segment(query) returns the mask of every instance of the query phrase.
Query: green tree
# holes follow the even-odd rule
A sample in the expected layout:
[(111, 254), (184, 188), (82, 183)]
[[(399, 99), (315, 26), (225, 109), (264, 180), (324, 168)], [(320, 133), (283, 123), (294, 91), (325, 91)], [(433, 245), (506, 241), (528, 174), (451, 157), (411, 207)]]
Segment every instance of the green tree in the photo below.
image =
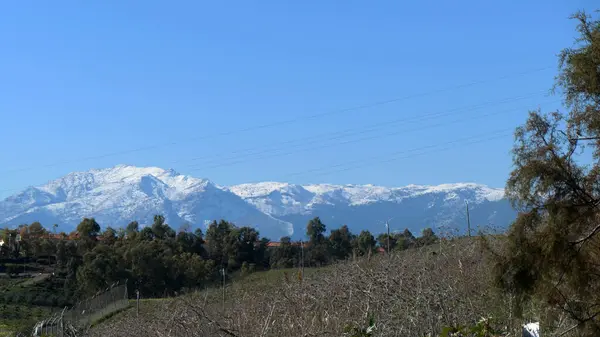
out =
[(135, 237), (139, 231), (139, 223), (136, 221), (131, 221), (126, 227), (126, 233), (127, 237), (131, 238), (135, 238)]
[(394, 234), (395, 239), (396, 241), (396, 245), (395, 250), (401, 251), (404, 250), (414, 247), (417, 243), (416, 242), (417, 240), (409, 229), (405, 229), (402, 233), (398, 234)]
[(324, 234), (326, 231), (326, 226), (321, 221), (319, 217), (314, 217), (307, 225), (307, 229), (306, 233), (309, 238), (309, 241), (311, 245), (322, 243), (324, 239)]
[(91, 251), (86, 253), (83, 258), (83, 264), (76, 272), (77, 281), (83, 293), (90, 294), (107, 287), (124, 276), (119, 257), (115, 253), (113, 249), (105, 245), (98, 245)]
[(113, 228), (109, 226), (106, 229), (102, 234), (102, 238), (104, 243), (107, 245), (114, 245), (117, 239), (117, 233)]
[(47, 233), (47, 232), (43, 226), (38, 222), (33, 222), (32, 224), (28, 226), (28, 234), (33, 238), (39, 238)]
[(154, 231), (149, 227), (144, 227), (139, 233), (138, 237), (143, 241), (151, 241), (155, 238)]
[(431, 228), (426, 228), (422, 231), (422, 235), (417, 240), (417, 245), (420, 246), (424, 246), (431, 245), (437, 242), (438, 241), (438, 237), (437, 236)]
[(88, 239), (95, 239), (96, 237), (100, 232), (100, 225), (96, 222), (94, 218), (84, 218), (81, 223), (77, 226), (77, 232), (80, 236), (83, 240), (83, 238)]
[(388, 241), (389, 243), (389, 248), (391, 252), (395, 249), (397, 242), (397, 236), (396, 236), (392, 234), (388, 235), (387, 233), (381, 233), (383, 234), (379, 234), (376, 240), (378, 246), (384, 248), (387, 252), (388, 246)]
[(376, 247), (376, 242), (374, 237), (368, 230), (363, 230), (355, 240), (355, 247), (359, 255), (364, 256), (371, 254), (375, 251)]
[(155, 215), (153, 223), (151, 227), (153, 233), (155, 238), (160, 239), (170, 238), (174, 238), (176, 235), (175, 231), (167, 224), (166, 225), (164, 216), (160, 215)]
[(319, 217), (314, 217), (307, 225), (307, 229), (306, 233), (309, 238), (307, 253), (307, 261), (312, 265), (320, 266), (326, 264), (329, 260), (329, 247), (324, 234), (326, 231), (326, 225), (322, 223)]
[[(600, 199), (600, 55), (600, 22), (581, 12), (573, 16), (579, 22), (577, 43), (574, 47), (564, 49), (560, 56), (560, 72), (555, 86), (563, 92), (568, 113), (554, 112), (545, 114), (540, 111), (531, 111), (525, 124), (516, 130), (513, 152), (514, 169), (511, 173), (507, 183), (507, 195), (520, 213), (508, 232), (507, 248), (497, 255), (498, 261), (496, 270), (498, 283), (516, 296), (519, 309), (530, 298), (542, 299), (558, 310), (564, 311), (573, 319), (580, 323), (580, 333), (589, 336), (600, 336), (600, 283), (597, 278), (600, 273), (600, 227), (598, 223)], [(583, 156), (591, 152), (592, 159), (590, 165), (584, 165)]]
[(206, 241), (207, 251), (210, 259), (214, 260), (217, 266), (224, 266), (228, 261), (232, 248), (229, 244), (230, 240), (229, 236), (234, 228), (232, 224), (224, 220), (218, 221), (220, 222), (213, 221), (208, 227), (206, 234)]
[(346, 225), (345, 225), (340, 228), (335, 230), (332, 230), (329, 236), (329, 245), (331, 254), (335, 259), (339, 260), (343, 260), (351, 256), (352, 252), (352, 242), (354, 239), (354, 235), (350, 231)]
[(300, 255), (298, 247), (293, 245), (290, 236), (280, 238), (280, 247), (273, 247), (270, 257), (270, 265), (274, 268), (290, 268), (298, 266), (299, 259)]

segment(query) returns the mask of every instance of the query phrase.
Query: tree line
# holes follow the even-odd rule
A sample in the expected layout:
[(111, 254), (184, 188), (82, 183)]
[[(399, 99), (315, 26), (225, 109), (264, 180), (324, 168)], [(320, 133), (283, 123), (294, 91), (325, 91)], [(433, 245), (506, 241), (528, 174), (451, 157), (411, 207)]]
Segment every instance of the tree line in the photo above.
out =
[(186, 290), (204, 287), (221, 280), (223, 268), (229, 275), (244, 274), (272, 268), (313, 267), (321, 266), (353, 257), (368, 256), (383, 248), (397, 251), (434, 243), (439, 239), (429, 227), (417, 238), (407, 228), (403, 233), (381, 234), (375, 237), (366, 229), (355, 236), (346, 225), (327, 233), (326, 225), (317, 217), (309, 221), (306, 228), (308, 240), (301, 245), (287, 237), (282, 237), (276, 246), (270, 245), (268, 238), (261, 238), (258, 231), (251, 227), (239, 227), (225, 220), (210, 222), (205, 233), (199, 228), (192, 230), (188, 224), (176, 230), (166, 223), (163, 215), (155, 215), (151, 225), (141, 228), (138, 222), (132, 222), (124, 228), (115, 229), (109, 226), (101, 232), (101, 226), (92, 218), (84, 218), (73, 233), (54, 234), (37, 222), (14, 229), (4, 229), (2, 233), (4, 244), (0, 248), (0, 271), (14, 275), (27, 270), (26, 266), (37, 265), (52, 269), (54, 273), (55, 288), (60, 288), (60, 303), (71, 302), (77, 298), (91, 295), (117, 282), (127, 280), (131, 291), (138, 290), (145, 296), (165, 296)]

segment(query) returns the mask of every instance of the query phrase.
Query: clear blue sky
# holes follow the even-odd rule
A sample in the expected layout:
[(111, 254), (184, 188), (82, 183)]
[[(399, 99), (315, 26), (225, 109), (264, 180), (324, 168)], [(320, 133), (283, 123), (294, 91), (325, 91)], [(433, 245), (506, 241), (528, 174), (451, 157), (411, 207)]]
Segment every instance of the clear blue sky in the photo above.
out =
[[(447, 150), (383, 163), (379, 158), (390, 158), (391, 153), (447, 143), (465, 137), (514, 127), (524, 121), (528, 108), (558, 108), (557, 97), (530, 96), (521, 100), (493, 104), (471, 112), (464, 108), (551, 89), (557, 65), (556, 53), (573, 43), (575, 22), (567, 17), (578, 9), (593, 9), (593, 1), (322, 1), (145, 1), (7, 1), (0, 4), (0, 197), (5, 197), (27, 186), (41, 184), (72, 171), (126, 164), (170, 168), (224, 185), (267, 180), (313, 183), (319, 182), (393, 185), (446, 183), (468, 181), (503, 187), (511, 166), (511, 136), (477, 144), (454, 146)], [(427, 95), (316, 118), (304, 117), (422, 93)], [(293, 119), (297, 122), (246, 131), (241, 130)], [(498, 78), (548, 66), (552, 68), (512, 78)], [(454, 110), (453, 114), (425, 120), (423, 115)], [(336, 140), (326, 136), (348, 129), (354, 131)], [(171, 143), (176, 144), (125, 153), (129, 150)], [(405, 118), (421, 118), (409, 123), (387, 123)], [(378, 123), (377, 132), (356, 133)], [(361, 167), (349, 169), (356, 160), (365, 162)], [(456, 86), (479, 81), (484, 83), (462, 87)], [(306, 137), (306, 146), (293, 142)], [(484, 118), (468, 118), (498, 112)], [(462, 118), (462, 122), (438, 126)]]

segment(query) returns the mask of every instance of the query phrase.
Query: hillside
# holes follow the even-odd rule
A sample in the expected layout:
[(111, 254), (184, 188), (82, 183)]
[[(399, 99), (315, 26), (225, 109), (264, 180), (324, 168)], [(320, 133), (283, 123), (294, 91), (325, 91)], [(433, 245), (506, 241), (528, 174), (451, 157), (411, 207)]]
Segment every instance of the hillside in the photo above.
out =
[(48, 226), (58, 224), (58, 230), (70, 231), (85, 217), (93, 217), (103, 226), (121, 227), (136, 219), (141, 225), (148, 225), (156, 213), (164, 215), (168, 223), (175, 228), (187, 223), (197, 228), (212, 220), (226, 219), (242, 226), (251, 226), (258, 229), (262, 236), (276, 239), (288, 235), (298, 238), (302, 236), (308, 219), (318, 216), (335, 228), (344, 225), (357, 232), (364, 229), (380, 232), (382, 225), (377, 222), (393, 216), (392, 230), (408, 228), (417, 233), (426, 227), (447, 226), (464, 229), (466, 222), (465, 201), (469, 202), (473, 226), (491, 224), (498, 227), (506, 227), (515, 217), (515, 213), (503, 196), (503, 190), (472, 183), (449, 184), (434, 186), (385, 187), (368, 185), (299, 185), (271, 182), (238, 185), (229, 187), (220, 186), (210, 181), (180, 174), (174, 171), (153, 167), (139, 167), (120, 165), (112, 168), (71, 173), (42, 186), (31, 187), (0, 202), (0, 224), (15, 225), (37, 221)]
[[(438, 245), (405, 251), (390, 257), (381, 256), (368, 259), (351, 260), (323, 268), (306, 269), (303, 280), (299, 278), (299, 269), (287, 269), (256, 273), (227, 283), (224, 302), (221, 288), (217, 287), (165, 300), (141, 300), (138, 316), (134, 307), (93, 327), (89, 332), (91, 336), (131, 336), (134, 330), (136, 335), (155, 336), (169, 335), (186, 336), (361, 336), (439, 336), (444, 327), (473, 326), (484, 318), (494, 317), (488, 321), (491, 327), (510, 331), (515, 335), (519, 334), (521, 322), (511, 319), (510, 297), (493, 288), (488, 260), (481, 253), (478, 240), (454, 239)], [(530, 316), (539, 317), (540, 313), (528, 312)], [(365, 333), (371, 324), (373, 334)]]

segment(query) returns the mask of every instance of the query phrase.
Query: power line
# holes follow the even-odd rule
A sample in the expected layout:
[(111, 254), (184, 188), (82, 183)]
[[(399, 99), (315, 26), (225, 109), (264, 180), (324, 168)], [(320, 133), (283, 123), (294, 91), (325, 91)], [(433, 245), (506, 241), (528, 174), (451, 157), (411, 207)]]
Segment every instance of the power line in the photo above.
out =
[(30, 167), (8, 170), (0, 172), (0, 174), (4, 174), (27, 171), (35, 169), (46, 168), (67, 164), (105, 158), (115, 156), (156, 149), (163, 147), (176, 145), (182, 142), (187, 142), (224, 136), (289, 124), (295, 123), (303, 120), (307, 120), (359, 110), (360, 110), (415, 98), (422, 97), (477, 85), (525, 75), (545, 70), (552, 68), (552, 66), (547, 66), (513, 74), (501, 76), (496, 78), (476, 81), (448, 87), (436, 90), (409, 95), (344, 109), (315, 114), (307, 116), (302, 116), (283, 121), (259, 125), (241, 129), (222, 132), (212, 135), (196, 137), (192, 137), (178, 142), (171, 142), (147, 146), (93, 156), (86, 157), (43, 165), (38, 165)]
[[(196, 171), (229, 166), (250, 161), (289, 155), (296, 153), (314, 150), (326, 148), (341, 145), (350, 144), (369, 140), (382, 138), (400, 134), (424, 130), (437, 127), (445, 126), (469, 120), (479, 119), (509, 112), (522, 111), (527, 108), (514, 108), (475, 116), (477, 117), (469, 117), (451, 121), (439, 123), (418, 128), (408, 128), (389, 133), (366, 137), (330, 144), (320, 144), (320, 145), (288, 152), (270, 154), (263, 156), (255, 157), (248, 159), (231, 161), (210, 166), (194, 167), (188, 171)], [(21, 190), (23, 188), (16, 188), (12, 189), (6, 189), (0, 190), (0, 193)], [(548, 101), (542, 103), (550, 103), (560, 101), (559, 99)], [(357, 134), (364, 133), (362, 132), (358, 132)], [(338, 136), (331, 139), (339, 138)], [(238, 159), (234, 157), (233, 159)]]
[[(292, 174), (286, 175), (287, 177), (303, 175), (309, 173), (315, 176), (342, 172), (373, 165), (376, 164), (388, 163), (402, 159), (408, 159), (427, 154), (436, 153), (454, 148), (456, 146), (452, 146), (449, 144), (467, 145), (484, 143), (489, 141), (503, 138), (513, 133), (515, 129), (511, 128), (497, 131), (491, 134), (496, 134), (495, 136), (480, 138), (482, 137), (474, 136), (460, 139), (442, 143), (443, 144), (436, 144), (393, 153), (384, 156), (380, 156), (357, 160), (349, 162), (308, 170)], [(410, 153), (412, 152), (417, 152), (417, 153), (391, 158), (388, 157), (404, 153)], [(333, 167), (341, 167), (341, 169), (319, 172)], [(361, 165), (344, 167), (347, 165), (354, 163), (362, 163)], [(434, 149), (442, 145), (447, 145), (439, 149)], [(429, 151), (423, 151), (421, 150), (433, 149)], [(462, 141), (468, 141), (462, 144), (461, 143)]]
[[(482, 135), (496, 135), (494, 136), (481, 139), (481, 136), (472, 136), (449, 141), (439, 144), (435, 144), (422, 147), (399, 151), (388, 154), (384, 156), (378, 156), (362, 159), (352, 161), (339, 164), (331, 165), (324, 167), (307, 170), (300, 172), (289, 174), (286, 177), (291, 177), (316, 172), (315, 176), (341, 172), (374, 165), (373, 160), (380, 164), (394, 161), (402, 159), (409, 159), (426, 154), (449, 150), (455, 146), (448, 146), (451, 144), (459, 144), (464, 141), (468, 141), (461, 145), (465, 145), (484, 143), (491, 140), (499, 139), (513, 133), (515, 128), (509, 128), (490, 133), (485, 133)], [(390, 158), (388, 157), (402, 154), (411, 153), (416, 152), (416, 153), (394, 158)], [(317, 172), (320, 171), (337, 167), (342, 168), (338, 170), (332, 170), (319, 173)], [(355, 163), (361, 163), (362, 165), (346, 167), (343, 166)], [(0, 191), (1, 192), (11, 191), (20, 189), (6, 189)], [(446, 145), (446, 146), (436, 150), (435, 148), (441, 145)], [(430, 149), (433, 149), (430, 151), (417, 152)], [(368, 161), (365, 165), (365, 161)]]
[[(197, 171), (229, 166), (236, 164), (276, 157), (314, 150), (318, 150), (335, 146), (350, 144), (369, 140), (378, 139), (395, 135), (403, 134), (416, 131), (420, 131), (432, 128), (445, 126), (471, 120), (479, 119), (509, 112), (523, 111), (523, 108), (504, 110), (486, 114), (454, 120), (450, 122), (445, 122), (426, 126), (419, 128), (408, 128), (389, 133), (382, 134), (330, 144), (319, 144), (319, 145), (298, 150), (272, 154), (244, 159), (232, 158), (234, 161), (222, 163), (218, 163), (214, 165), (194, 167), (188, 171)], [(549, 103), (558, 101), (560, 100), (555, 100), (544, 103)]]
[[(443, 112), (428, 113), (417, 117), (402, 118), (373, 124), (368, 126), (368, 128), (352, 128), (341, 131), (316, 135), (277, 143), (277, 146), (268, 148), (261, 147), (259, 152), (246, 153), (242, 156), (251, 156), (268, 152), (272, 150), (287, 149), (289, 148), (280, 145), (291, 144), (301, 142), (300, 146), (306, 145), (312, 143), (321, 142), (325, 136), (330, 140), (338, 139), (357, 134), (361, 134), (375, 131), (403, 122), (409, 122), (432, 119), (434, 117), (442, 117), (458, 111), (471, 111), (488, 106), (492, 106), (521, 100), (535, 96), (545, 92), (544, 90), (531, 93), (507, 98), (497, 101), (491, 101), (465, 107), (451, 109)], [(210, 163), (224, 158), (225, 160), (238, 159), (239, 156), (233, 156), (226, 157), (222, 155), (209, 155), (171, 162), (172, 163), (178, 163), (192, 161), (204, 160), (208, 159)], [(256, 147), (233, 151), (230, 154), (242, 153), (248, 151), (256, 151)]]

